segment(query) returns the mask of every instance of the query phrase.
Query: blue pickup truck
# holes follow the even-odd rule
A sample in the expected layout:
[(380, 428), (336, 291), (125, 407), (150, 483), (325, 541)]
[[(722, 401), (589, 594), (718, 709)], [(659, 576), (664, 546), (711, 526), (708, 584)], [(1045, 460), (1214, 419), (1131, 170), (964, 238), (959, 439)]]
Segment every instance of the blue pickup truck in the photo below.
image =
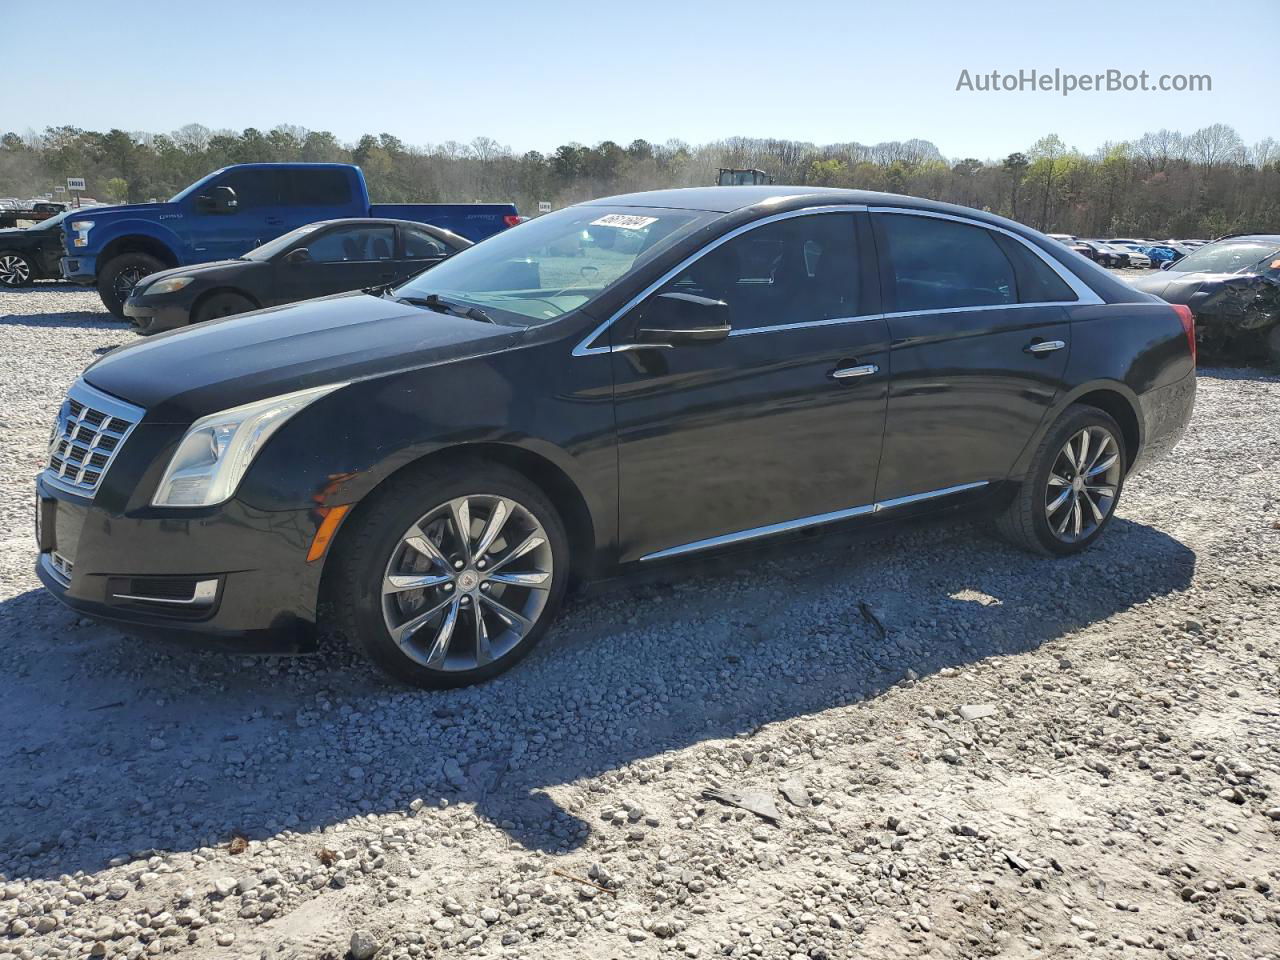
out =
[(317, 221), (353, 217), (393, 218), (436, 225), (476, 242), (521, 221), (514, 204), (371, 204), (362, 171), (354, 165), (322, 163), (254, 163), (229, 166), (209, 174), (165, 202), (94, 208), (68, 214), (63, 223), (65, 254), (61, 261), (62, 277), (74, 283), (96, 286), (106, 308), (118, 317), (123, 317), (123, 306), (132, 288), (141, 277), (163, 269), (238, 257), (263, 243), (300, 226)]

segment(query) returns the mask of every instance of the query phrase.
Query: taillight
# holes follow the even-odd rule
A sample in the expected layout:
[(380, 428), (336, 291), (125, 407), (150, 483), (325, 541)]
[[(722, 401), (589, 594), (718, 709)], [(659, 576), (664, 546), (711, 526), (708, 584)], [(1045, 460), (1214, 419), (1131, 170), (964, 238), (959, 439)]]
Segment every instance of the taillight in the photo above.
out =
[(521, 221), (521, 217), (517, 215), (504, 215), (503, 220), (504, 224), (509, 228), (518, 225)]
[(1194, 365), (1197, 358), (1195, 321), (1194, 315), (1188, 306), (1180, 304), (1171, 304), (1172, 307), (1179, 317), (1188, 342), (1191, 358)]

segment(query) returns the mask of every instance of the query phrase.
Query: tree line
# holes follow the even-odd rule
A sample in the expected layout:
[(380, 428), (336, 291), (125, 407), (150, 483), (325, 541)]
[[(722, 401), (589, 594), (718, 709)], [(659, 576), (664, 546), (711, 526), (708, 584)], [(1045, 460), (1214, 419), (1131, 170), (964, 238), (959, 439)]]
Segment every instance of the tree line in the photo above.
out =
[(719, 167), (761, 168), (779, 183), (847, 187), (916, 195), (988, 210), (1048, 231), (1091, 236), (1215, 237), (1227, 233), (1280, 230), (1280, 147), (1272, 137), (1248, 146), (1229, 125), (1215, 124), (1187, 133), (1163, 129), (1084, 153), (1051, 134), (1006, 157), (948, 159), (928, 140), (817, 145), (805, 142), (741, 137), (694, 146), (678, 140), (563, 145), (551, 152), (517, 152), (489, 138), (411, 147), (387, 132), (343, 144), (331, 133), (289, 125), (236, 132), (190, 124), (168, 134), (83, 130), (69, 125), (0, 136), (0, 195), (27, 197), (49, 191), (70, 176), (87, 178), (87, 195), (110, 202), (163, 201), (208, 172), (231, 163), (262, 161), (333, 161), (357, 163), (364, 169), (374, 202), (514, 201), (523, 213), (535, 211), (540, 200), (558, 207), (604, 195), (665, 187), (713, 184)]

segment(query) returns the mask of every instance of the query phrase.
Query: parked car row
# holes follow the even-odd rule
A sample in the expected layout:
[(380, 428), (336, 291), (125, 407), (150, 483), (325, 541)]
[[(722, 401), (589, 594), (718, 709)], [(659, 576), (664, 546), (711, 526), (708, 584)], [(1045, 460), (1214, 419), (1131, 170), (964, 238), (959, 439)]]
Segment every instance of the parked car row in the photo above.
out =
[(1197, 240), (1170, 240), (1158, 241), (1150, 239), (1114, 238), (1106, 240), (1081, 238), (1067, 234), (1047, 234), (1094, 261), (1111, 268), (1159, 268), (1165, 263), (1177, 262), (1207, 241)]
[(407, 280), (256, 312), (129, 345), (98, 358), (69, 389), (37, 485), (38, 576), (58, 599), (87, 616), (212, 639), (239, 651), (313, 649), (320, 617), (328, 615), (392, 677), (426, 687), (458, 686), (495, 676), (527, 655), (550, 625), (570, 582), (639, 573), (665, 563), (831, 528), (853, 530), (942, 511), (993, 514), (1004, 536), (1031, 552), (1062, 556), (1087, 548), (1108, 529), (1128, 475), (1178, 442), (1197, 392), (1192, 311), (1142, 293), (1034, 230), (980, 211), (895, 195), (805, 187), (741, 186), (658, 191), (596, 200), (548, 214), (453, 253), (453, 235), (392, 218), (314, 225), (205, 271), (184, 267), (149, 280), (128, 301), (132, 310), (159, 293), (264, 276), (272, 289), (331, 251), (338, 264), (389, 269), (440, 242), (439, 263)]

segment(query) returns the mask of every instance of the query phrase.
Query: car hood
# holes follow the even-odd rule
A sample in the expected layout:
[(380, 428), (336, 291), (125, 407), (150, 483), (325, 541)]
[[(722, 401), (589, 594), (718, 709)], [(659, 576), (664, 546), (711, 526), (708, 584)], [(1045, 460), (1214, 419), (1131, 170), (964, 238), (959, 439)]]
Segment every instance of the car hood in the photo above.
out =
[(68, 219), (100, 221), (105, 218), (125, 218), (142, 214), (151, 214), (177, 208), (174, 204), (163, 202), (89, 207), (81, 208), (80, 212), (72, 214)]
[(1212, 288), (1243, 279), (1242, 275), (1232, 274), (1180, 272), (1170, 270), (1138, 278), (1128, 278), (1130, 284), (1137, 289), (1160, 297), (1171, 303), (1188, 304), (1193, 296), (1207, 288)]
[(165, 333), (116, 349), (87, 368), (83, 378), (94, 387), (146, 409), (150, 423), (188, 423), (206, 414), (278, 394), (495, 352), (515, 344), (523, 336), (523, 329), (444, 314), (364, 293), (348, 293), (245, 314)]
[(258, 262), (235, 259), (229, 259), (167, 269), (149, 274), (141, 280), (131, 295), (145, 295), (148, 288), (154, 283), (170, 277), (187, 276), (199, 278), (203, 275), (224, 273), (229, 269), (234, 270), (248, 268)]

